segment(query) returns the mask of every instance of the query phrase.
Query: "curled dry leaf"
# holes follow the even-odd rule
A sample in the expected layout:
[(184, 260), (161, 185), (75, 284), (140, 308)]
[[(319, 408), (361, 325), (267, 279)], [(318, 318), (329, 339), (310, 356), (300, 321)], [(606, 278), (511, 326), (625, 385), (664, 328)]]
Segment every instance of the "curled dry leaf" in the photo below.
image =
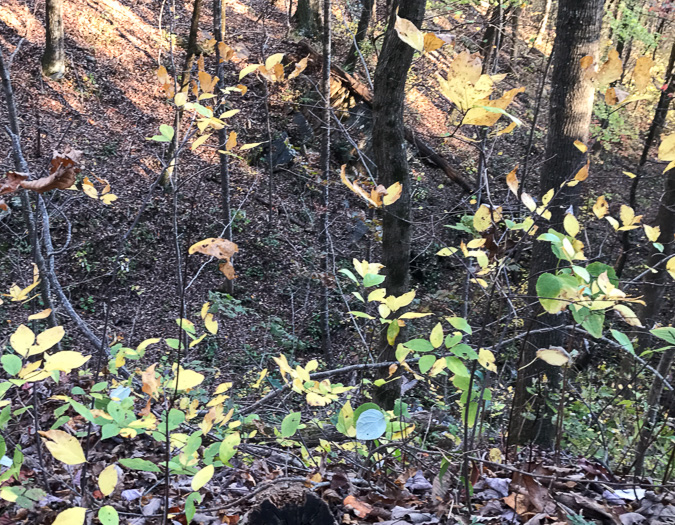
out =
[(0, 182), (0, 195), (5, 194), (11, 193), (15, 191), (20, 187), (22, 182), (28, 178), (27, 175), (19, 173), (13, 172), (6, 172), (6, 179)]
[(66, 189), (71, 187), (75, 182), (76, 176), (80, 171), (80, 160), (82, 155), (82, 151), (69, 149), (62, 153), (54, 152), (53, 157), (50, 163), (50, 175), (36, 180), (21, 182), (23, 188), (42, 193), (55, 189)]
[(232, 256), (239, 251), (236, 244), (226, 239), (218, 238), (208, 238), (192, 245), (189, 250), (189, 254), (200, 253), (214, 257), (223, 260), (219, 265), (219, 269), (230, 281), (236, 277), (231, 261)]

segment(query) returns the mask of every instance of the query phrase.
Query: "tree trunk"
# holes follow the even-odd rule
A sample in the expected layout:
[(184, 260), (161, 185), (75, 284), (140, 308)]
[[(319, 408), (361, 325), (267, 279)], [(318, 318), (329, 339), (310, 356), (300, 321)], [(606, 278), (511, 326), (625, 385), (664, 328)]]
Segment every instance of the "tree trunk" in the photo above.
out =
[(46, 0), (46, 40), (45, 49), (42, 59), (42, 71), (44, 75), (53, 79), (58, 79), (62, 78), (65, 72), (64, 26), (63, 23), (63, 0)]
[(356, 33), (355, 33), (353, 42), (348, 53), (344, 64), (344, 68), (349, 71), (353, 71), (355, 67), (359, 54), (360, 45), (365, 38), (370, 22), (373, 10), (374, 0), (362, 0), (362, 9)]
[(542, 38), (546, 31), (548, 24), (552, 7), (552, 0), (546, 0), (544, 13), (541, 21), (535, 38), (530, 49), (533, 47), (538, 47), (542, 45)]
[[(664, 251), (660, 252), (652, 247), (647, 263), (649, 267), (656, 267), (656, 273), (649, 272), (645, 278), (643, 292), (645, 305), (640, 311), (644, 325), (649, 326), (653, 325), (660, 309), (665, 288), (664, 284), (668, 276), (663, 259), (673, 254), (673, 240), (675, 232), (675, 169), (671, 169), (666, 174), (665, 189), (661, 199), (655, 223), (660, 227), (660, 234), (658, 240), (664, 247)], [(668, 65), (666, 81), (667, 87), (661, 94), (642, 154), (641, 163), (646, 163), (649, 148), (658, 135), (665, 122), (670, 102), (675, 92), (675, 42), (672, 47)]]
[[(581, 68), (580, 61), (586, 55), (597, 55), (599, 44), (604, 0), (561, 0), (558, 7), (556, 36), (553, 52), (553, 70), (551, 84), (549, 131), (544, 159), (550, 159), (544, 164), (540, 181), (540, 197), (552, 188), (557, 192), (550, 205), (552, 216), (549, 227), (561, 231), (566, 209), (576, 201), (576, 187), (560, 189), (561, 183), (572, 178), (585, 163), (585, 156), (574, 145), (574, 140), (587, 141), (591, 119), (594, 93), (594, 88)], [(538, 360), (523, 369), (522, 367), (534, 359), (536, 349), (562, 345), (562, 334), (555, 330), (535, 335), (524, 342), (520, 360), (509, 432), (509, 445), (522, 444), (534, 441), (545, 446), (552, 446), (555, 428), (549, 406), (543, 396), (533, 398), (534, 412), (539, 415), (539, 422), (523, 418), (523, 414), (528, 412), (528, 388), (536, 378), (541, 378), (545, 373), (554, 386), (560, 369), (550, 366)], [(555, 270), (558, 262), (548, 242), (534, 242), (528, 289), (529, 297), (536, 298), (536, 280), (543, 273)], [(532, 327), (563, 325), (565, 315), (539, 315), (541, 310), (538, 303), (532, 316), (537, 325)]]
[[(632, 181), (629, 198), (629, 205), (635, 210), (637, 203), (637, 189), (643, 174), (644, 167), (648, 159), (648, 154), (655, 140), (663, 127), (675, 87), (673, 83), (673, 77), (675, 62), (675, 42), (672, 47), (670, 56), (665, 75), (665, 84), (669, 87), (662, 91), (646, 138), (638, 165), (636, 176)], [(622, 251), (615, 265), (617, 276), (621, 277), (631, 248), (629, 231), (625, 231), (622, 236)], [(643, 309), (642, 313), (646, 320), (654, 317), (658, 310), (660, 299), (660, 295)], [(658, 241), (670, 248), (672, 235), (665, 236), (665, 231), (669, 230), (670, 224), (662, 225), (662, 231)], [(653, 249), (649, 259), (654, 259), (654, 265), (665, 255)]]
[[(192, 12), (190, 31), (188, 37), (187, 47), (185, 60), (180, 78), (178, 84), (180, 92), (188, 88), (193, 64), (195, 58), (200, 51), (198, 45), (199, 23), (201, 12), (202, 0), (194, 0), (193, 13)], [(174, 118), (174, 135), (167, 152), (166, 161), (168, 164), (165, 174), (161, 182), (163, 186), (168, 186), (170, 182), (175, 175), (176, 158), (179, 139), (180, 135), (179, 131), (183, 113), (182, 105), (176, 112)]]
[[(321, 141), (321, 163), (323, 183), (321, 202), (322, 207), (321, 222), (322, 270), (327, 277), (330, 273), (329, 254), (329, 199), (328, 192), (331, 169), (330, 170), (331, 138), (331, 123), (332, 119), (330, 98), (331, 62), (332, 55), (331, 14), (331, 0), (323, 0), (323, 16), (324, 20), (323, 29), (323, 51), (322, 74), (323, 124), (324, 128)], [(324, 282), (322, 286), (321, 315), (322, 349), (327, 362), (332, 363), (330, 328), (329, 293), (328, 285)]]
[[(406, 143), (403, 118), (406, 79), (414, 53), (414, 49), (399, 39), (394, 28), (396, 8), (395, 4), (391, 10), (389, 24), (375, 74), (373, 105), (373, 130), (372, 139), (374, 160), (377, 167), (379, 182), (386, 187), (397, 182), (401, 183), (403, 190), (400, 199), (383, 210), (382, 262), (386, 268), (386, 281), (387, 295), (398, 296), (408, 291), (411, 235), (411, 181), (407, 160)], [(425, 14), (425, 0), (404, 0), (398, 3), (398, 13), (401, 18), (407, 19), (419, 27)], [(375, 399), (384, 409), (392, 409), (400, 391), (399, 381), (392, 381), (375, 390)], [(380, 342), (380, 361), (390, 361), (395, 359), (394, 347), (389, 345), (383, 332)]]
[[(229, 156), (222, 153), (219, 156), (219, 169), (221, 188), (221, 197), (223, 220), (226, 226), (224, 236), (224, 238), (233, 241), (231, 220), (232, 221), (230, 202), (230, 189)], [(225, 10), (225, 4), (224, 0), (213, 0), (213, 17), (214, 37), (217, 42), (224, 42), (225, 24), (226, 17)], [(222, 91), (225, 87), (224, 78), (225, 73), (220, 54), (219, 46), (216, 44), (215, 48), (216, 54), (216, 73), (219, 78), (216, 91), (218, 94), (218, 105), (222, 104)], [(218, 137), (219, 149), (224, 151), (228, 136), (227, 129), (224, 127), (218, 131)], [(234, 281), (227, 278), (223, 284), (223, 292), (231, 294), (234, 292), (233, 285)]]
[(321, 18), (320, 13), (319, 0), (298, 0), (297, 9), (295, 14), (297, 27), (299, 33), (310, 37), (316, 35), (319, 31), (321, 27)]

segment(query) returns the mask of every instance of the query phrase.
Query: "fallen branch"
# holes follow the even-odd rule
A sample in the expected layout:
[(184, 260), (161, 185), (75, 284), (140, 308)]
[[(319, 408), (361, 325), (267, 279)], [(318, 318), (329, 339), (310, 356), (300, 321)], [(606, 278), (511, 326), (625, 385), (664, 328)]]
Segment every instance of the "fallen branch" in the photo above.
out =
[[(450, 162), (438, 153), (428, 144), (424, 141), (410, 128), (405, 126), (405, 137), (407, 141), (417, 148), (419, 156), (424, 162), (431, 164), (441, 169), (449, 179), (460, 186), (466, 193), (473, 193), (473, 187), (450, 163)], [(333, 64), (331, 67), (331, 73), (355, 95), (364, 101), (367, 105), (372, 106), (373, 96), (369, 87), (362, 83), (355, 77), (338, 66)], [(307, 40), (303, 40), (298, 44), (302, 53), (309, 54), (312, 60), (316, 63), (321, 63), (322, 56), (312, 48), (311, 44)]]

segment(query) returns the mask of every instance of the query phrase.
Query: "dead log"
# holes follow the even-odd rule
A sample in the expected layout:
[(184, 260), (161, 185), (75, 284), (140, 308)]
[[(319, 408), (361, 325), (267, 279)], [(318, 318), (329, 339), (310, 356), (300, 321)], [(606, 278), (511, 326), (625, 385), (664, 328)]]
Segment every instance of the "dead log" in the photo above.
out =
[[(420, 138), (413, 130), (406, 126), (405, 129), (405, 139), (416, 148), (421, 159), (425, 163), (433, 165), (441, 169), (451, 181), (457, 184), (467, 193), (473, 193), (473, 186), (451, 165), (449, 161), (438, 153), (427, 143)], [(372, 106), (373, 97), (369, 87), (364, 84), (354, 76), (344, 70), (340, 67), (333, 64), (331, 67), (331, 73), (356, 96), (363, 100), (367, 105)], [(322, 57), (311, 45), (307, 40), (301, 40), (298, 45), (302, 54), (309, 55), (312, 62), (318, 65), (321, 61)]]

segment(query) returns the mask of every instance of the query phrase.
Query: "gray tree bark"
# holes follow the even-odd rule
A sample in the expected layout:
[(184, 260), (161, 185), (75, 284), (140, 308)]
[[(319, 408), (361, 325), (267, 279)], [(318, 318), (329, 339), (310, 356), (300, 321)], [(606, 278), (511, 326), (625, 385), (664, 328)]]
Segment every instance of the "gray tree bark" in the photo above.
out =
[(62, 78), (65, 72), (64, 26), (63, 21), (63, 0), (46, 0), (46, 20), (45, 24), (46, 36), (45, 50), (42, 59), (42, 71), (44, 75), (53, 79), (58, 79)]

